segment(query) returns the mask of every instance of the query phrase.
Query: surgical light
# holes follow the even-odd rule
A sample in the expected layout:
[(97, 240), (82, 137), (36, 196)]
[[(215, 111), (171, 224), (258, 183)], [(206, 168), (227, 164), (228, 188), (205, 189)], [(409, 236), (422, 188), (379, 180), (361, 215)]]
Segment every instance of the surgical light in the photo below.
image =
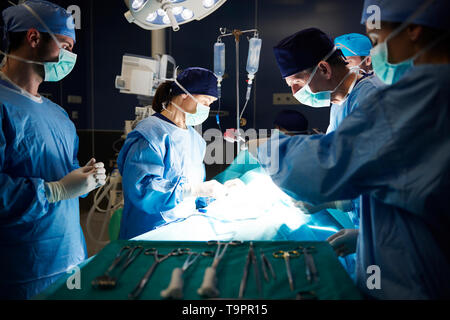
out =
[(132, 4), (132, 8), (135, 10), (138, 10), (142, 8), (145, 2), (144, 0), (133, 0)]
[(150, 13), (147, 17), (146, 20), (146, 21), (151, 22), (155, 20), (157, 16), (157, 13), (155, 12)]
[(199, 21), (206, 17), (215, 11), (227, 1), (225, 0), (139, 0), (124, 0), (126, 5), (130, 10), (125, 13), (125, 17), (130, 23), (134, 23), (146, 30), (153, 30), (162, 29), (172, 25), (174, 31), (179, 30), (179, 25), (187, 23), (195, 20)]
[(203, 5), (205, 8), (209, 8), (214, 5), (215, 1), (213, 0), (203, 0)]
[(176, 15), (180, 14), (183, 10), (183, 7), (181, 6), (176, 6), (178, 7), (174, 7), (173, 10), (172, 10), (175, 15)]
[(194, 15), (194, 14), (191, 10), (187, 9), (184, 9), (181, 15), (183, 19), (187, 20), (192, 18)]

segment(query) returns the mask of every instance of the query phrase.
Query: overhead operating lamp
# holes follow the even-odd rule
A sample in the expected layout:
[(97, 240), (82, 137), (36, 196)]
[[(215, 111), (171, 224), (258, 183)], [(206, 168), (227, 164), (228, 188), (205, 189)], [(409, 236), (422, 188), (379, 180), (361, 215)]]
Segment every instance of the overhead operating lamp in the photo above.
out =
[(196, 20), (201, 20), (216, 10), (227, 1), (225, 0), (124, 0), (129, 10), (125, 14), (126, 19), (131, 23), (135, 23), (142, 28), (148, 30), (153, 30), (162, 29), (171, 26), (175, 32), (180, 29), (179, 25), (187, 23)]

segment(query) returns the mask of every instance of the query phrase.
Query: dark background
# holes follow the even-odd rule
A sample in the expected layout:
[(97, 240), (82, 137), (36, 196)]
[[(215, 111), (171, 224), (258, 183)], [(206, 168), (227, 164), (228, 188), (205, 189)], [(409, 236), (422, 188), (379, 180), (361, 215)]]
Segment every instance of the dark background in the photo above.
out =
[[(273, 93), (289, 93), (290, 90), (282, 79), (272, 52), (272, 47), (283, 38), (299, 30), (310, 27), (318, 27), (333, 37), (352, 32), (365, 33), (359, 22), (363, 5), (363, 0), (229, 0), (213, 14), (201, 20), (182, 25), (180, 31), (174, 33), (170, 27), (166, 29), (166, 43), (167, 53), (173, 56), (180, 67), (198, 66), (213, 69), (213, 46), (219, 34), (219, 27), (243, 30), (257, 28), (263, 41), (260, 64), (252, 97), (244, 115), (248, 122), (245, 128), (272, 128), (272, 120), (278, 112), (284, 109), (299, 109), (309, 119), (310, 127), (326, 131), (329, 119), (329, 108), (315, 109), (299, 105), (281, 106), (273, 104)], [(74, 52), (78, 54), (77, 64), (73, 72), (60, 83), (43, 83), (40, 91), (65, 109), (76, 125), (80, 139), (79, 161), (82, 165), (93, 156), (104, 162), (109, 169), (114, 164), (116, 153), (111, 146), (118, 141), (119, 149), (125, 121), (134, 119), (134, 108), (137, 104), (136, 96), (121, 94), (114, 86), (115, 77), (121, 73), (122, 57), (124, 53), (151, 56), (151, 33), (127, 22), (123, 15), (128, 9), (123, 0), (52, 0), (65, 8), (73, 4), (81, 7), (81, 29), (77, 31), (77, 40)], [(221, 118), (222, 129), (235, 127), (235, 48), (234, 39), (225, 37), (227, 78), (223, 82), (221, 110), (229, 111), (230, 116)], [(246, 66), (248, 42), (243, 36), (240, 48), (240, 71), (241, 108), (245, 95)], [(68, 95), (82, 96), (81, 104), (68, 103)], [(216, 127), (215, 118), (210, 117), (202, 129)], [(1, 0), (0, 9), (8, 7), (7, 0)], [(208, 168), (209, 178), (217, 172)], [(218, 109), (216, 102), (211, 109)], [(79, 117), (74, 118), (74, 111)]]

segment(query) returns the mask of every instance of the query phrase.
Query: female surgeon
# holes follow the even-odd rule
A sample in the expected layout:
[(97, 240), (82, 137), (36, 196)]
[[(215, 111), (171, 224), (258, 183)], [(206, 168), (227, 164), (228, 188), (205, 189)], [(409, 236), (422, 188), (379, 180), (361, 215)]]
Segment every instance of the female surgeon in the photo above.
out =
[(215, 180), (204, 182), (205, 172), (203, 161), (207, 143), (192, 126), (200, 125), (208, 118), (210, 104), (217, 100), (217, 79), (211, 71), (197, 67), (185, 69), (174, 81), (168, 81), (160, 85), (155, 95), (152, 106), (156, 114), (140, 122), (128, 136), (118, 158), (119, 170), (123, 177), (124, 207), (119, 236), (122, 239), (129, 239), (149, 231), (160, 225), (185, 217), (196, 211), (195, 201), (197, 197), (219, 197), (225, 193), (225, 187)]

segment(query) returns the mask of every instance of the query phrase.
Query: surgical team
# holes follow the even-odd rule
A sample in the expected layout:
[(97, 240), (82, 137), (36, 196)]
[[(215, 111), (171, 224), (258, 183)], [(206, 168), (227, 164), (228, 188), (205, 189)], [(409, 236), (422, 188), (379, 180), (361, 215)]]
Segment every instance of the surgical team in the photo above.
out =
[[(331, 107), (330, 121), (326, 134), (307, 134), (307, 119), (294, 111), (273, 121), (281, 133), (269, 141), (250, 141), (247, 146), (278, 187), (295, 200), (295, 205), (310, 214), (330, 207), (347, 212), (356, 228), (342, 230), (327, 239), (338, 255), (356, 254), (356, 286), (370, 299), (431, 299), (450, 298), (450, 278), (445, 270), (450, 270), (450, 243), (446, 237), (450, 224), (450, 144), (449, 21), (446, 16), (450, 8), (448, 0), (365, 0), (361, 22), (366, 28), (366, 35), (351, 33), (332, 39), (324, 31), (312, 27), (301, 30), (272, 44), (274, 56), (282, 78), (300, 103), (314, 108)], [(0, 299), (29, 299), (41, 292), (73, 267), (87, 258), (86, 242), (81, 228), (78, 200), (106, 183), (105, 165), (93, 158), (83, 167), (77, 161), (79, 141), (74, 125), (63, 108), (39, 94), (39, 87), (43, 81), (57, 82), (68, 75), (75, 66), (77, 55), (72, 52), (76, 44), (75, 31), (67, 21), (72, 18), (65, 9), (45, 0), (29, 0), (2, 11), (4, 38), (7, 42), (0, 73), (0, 272)], [(193, 127), (202, 123), (208, 118), (211, 105), (218, 99), (217, 78), (209, 69), (192, 66), (159, 86), (152, 104), (155, 114), (141, 121), (127, 137), (117, 160), (124, 190), (124, 207), (120, 230), (120, 239), (130, 239), (183, 217), (210, 198), (221, 198), (237, 181), (222, 184), (214, 180), (206, 181), (204, 161), (206, 142)], [(369, 290), (366, 284), (368, 266), (379, 265), (383, 287), (379, 290)], [(373, 25), (367, 8), (374, 5), (380, 8), (380, 25)], [(279, 151), (278, 170), (270, 170), (274, 147)], [(301, 125), (292, 125), (293, 119)]]

